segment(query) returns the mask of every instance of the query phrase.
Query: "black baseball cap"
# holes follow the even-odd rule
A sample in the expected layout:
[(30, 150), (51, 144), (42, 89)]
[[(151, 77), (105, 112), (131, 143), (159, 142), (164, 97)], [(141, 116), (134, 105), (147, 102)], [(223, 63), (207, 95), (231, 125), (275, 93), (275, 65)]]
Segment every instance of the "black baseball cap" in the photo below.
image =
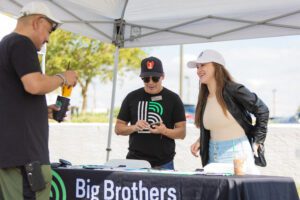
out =
[(154, 57), (150, 57), (143, 59), (141, 63), (141, 70), (140, 77), (147, 77), (154, 76), (159, 77), (164, 75), (162, 63), (158, 58)]

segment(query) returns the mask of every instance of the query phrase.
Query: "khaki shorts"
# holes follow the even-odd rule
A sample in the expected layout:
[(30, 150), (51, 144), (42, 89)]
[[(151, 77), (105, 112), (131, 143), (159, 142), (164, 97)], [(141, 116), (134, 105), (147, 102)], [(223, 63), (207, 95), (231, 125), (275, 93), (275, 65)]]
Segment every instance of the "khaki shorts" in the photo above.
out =
[[(25, 195), (29, 193), (31, 196), (33, 193), (33, 198), (29, 198), (31, 199), (40, 200), (49, 200), (51, 185), (52, 176), (51, 173), (51, 169), (50, 165), (42, 165), (42, 168), (41, 168), (44, 179), (46, 183), (46, 188), (42, 190), (35, 193), (30, 190), (26, 176), (23, 174), (21, 169), (19, 168), (5, 168), (0, 169), (0, 199), (3, 200), (23, 200)], [(23, 181), (23, 179), (25, 181), (25, 185)]]

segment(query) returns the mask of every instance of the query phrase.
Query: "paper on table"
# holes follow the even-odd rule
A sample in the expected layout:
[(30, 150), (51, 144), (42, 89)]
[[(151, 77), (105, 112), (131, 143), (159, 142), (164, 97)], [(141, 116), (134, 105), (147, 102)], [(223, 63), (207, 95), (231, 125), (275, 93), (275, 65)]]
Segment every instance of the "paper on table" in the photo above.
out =
[(149, 172), (152, 173), (165, 174), (169, 174), (184, 175), (190, 175), (205, 174), (205, 172), (203, 171), (182, 171), (166, 170), (160, 170), (150, 169)]
[(171, 174), (178, 175), (190, 175), (205, 174), (205, 172), (203, 171), (181, 171), (167, 170), (149, 169), (145, 169), (123, 168), (112, 168), (111, 171), (121, 171), (130, 172), (147, 173), (164, 174), (168, 174), (173, 175)]
[(211, 164), (207, 164), (204, 168), (204, 172), (207, 174), (219, 174), (224, 175), (229, 174), (233, 174), (234, 170), (233, 169), (233, 164), (231, 163), (209, 163)]

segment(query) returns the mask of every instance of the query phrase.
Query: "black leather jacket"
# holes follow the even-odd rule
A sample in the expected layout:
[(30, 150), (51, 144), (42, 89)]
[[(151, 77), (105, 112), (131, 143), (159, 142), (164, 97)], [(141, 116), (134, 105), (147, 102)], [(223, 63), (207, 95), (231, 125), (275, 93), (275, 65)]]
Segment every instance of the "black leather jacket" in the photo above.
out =
[[(269, 118), (269, 111), (267, 106), (257, 96), (257, 95), (251, 92), (245, 87), (243, 85), (236, 83), (230, 82), (225, 84), (223, 91), (223, 97), (226, 104), (228, 110), (235, 119), (244, 130), (250, 142), (255, 142), (260, 144), (264, 143), (266, 137), (268, 120)], [(202, 110), (200, 118), (200, 153), (203, 167), (207, 164), (209, 159), (209, 149), (210, 131), (204, 128), (203, 123), (203, 115), (205, 108), (205, 104)], [(255, 116), (256, 120), (253, 126), (250, 114), (251, 113)]]

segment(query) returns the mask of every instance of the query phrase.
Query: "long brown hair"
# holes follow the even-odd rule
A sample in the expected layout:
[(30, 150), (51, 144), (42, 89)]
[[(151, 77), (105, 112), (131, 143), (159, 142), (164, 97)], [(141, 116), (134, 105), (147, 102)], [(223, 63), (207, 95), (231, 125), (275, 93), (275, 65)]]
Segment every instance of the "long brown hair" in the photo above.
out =
[[(216, 89), (216, 97), (219, 104), (220, 104), (224, 114), (227, 116), (227, 114), (226, 109), (227, 109), (222, 93), (223, 90), (226, 82), (234, 82), (232, 77), (225, 67), (217, 63), (212, 62), (213, 65), (215, 69)], [(207, 99), (209, 93), (207, 85), (200, 82), (199, 89), (198, 100), (196, 108), (195, 117), (195, 122), (196, 127), (200, 128), (200, 117), (203, 107), (206, 103)]]

